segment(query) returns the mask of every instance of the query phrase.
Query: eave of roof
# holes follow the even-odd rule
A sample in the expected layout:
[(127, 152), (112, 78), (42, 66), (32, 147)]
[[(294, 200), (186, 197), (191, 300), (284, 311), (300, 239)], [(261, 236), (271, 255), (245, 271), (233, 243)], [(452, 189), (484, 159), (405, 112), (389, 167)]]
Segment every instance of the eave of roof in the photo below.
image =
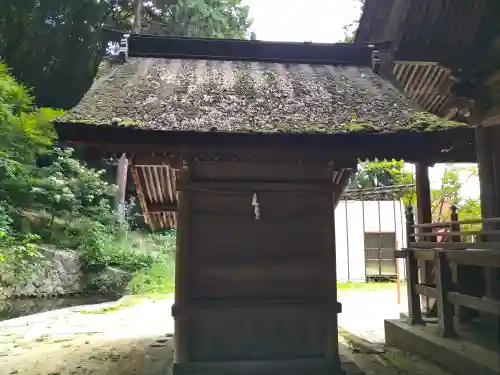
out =
[(385, 50), (389, 47), (387, 43), (362, 43), (358, 44), (346, 43), (281, 42), (250, 40), (204, 38), (167, 37), (143, 34), (131, 34), (126, 37), (129, 57), (143, 57), (177, 59), (190, 59), (236, 61), (291, 64), (372, 66), (372, 52)]
[(497, 12), (500, 8), (499, 2), (495, 0), (467, 0), (455, 1), (433, 0), (404, 0), (407, 4), (404, 20), (394, 11), (398, 6), (398, 0), (366, 0), (355, 39), (355, 43), (364, 43), (388, 41), (393, 42), (397, 41), (397, 48), (395, 52), (395, 60), (399, 62), (405, 61), (436, 62), (443, 64), (447, 67), (461, 67), (474, 56), (473, 51), (488, 38), (491, 25), (495, 23)]

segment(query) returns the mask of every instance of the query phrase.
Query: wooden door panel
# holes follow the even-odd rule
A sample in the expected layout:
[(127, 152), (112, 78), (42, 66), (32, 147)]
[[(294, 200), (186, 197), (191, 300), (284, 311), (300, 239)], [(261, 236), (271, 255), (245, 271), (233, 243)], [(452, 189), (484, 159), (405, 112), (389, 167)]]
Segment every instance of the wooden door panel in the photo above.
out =
[(189, 357), (196, 361), (215, 360), (259, 360), (301, 357), (320, 357), (324, 355), (324, 322), (321, 311), (317, 307), (297, 306), (284, 306), (271, 309), (262, 309), (258, 307), (246, 308), (239, 311), (232, 310), (221, 310), (217, 311), (209, 310), (199, 312), (190, 319), (190, 346), (193, 350)]

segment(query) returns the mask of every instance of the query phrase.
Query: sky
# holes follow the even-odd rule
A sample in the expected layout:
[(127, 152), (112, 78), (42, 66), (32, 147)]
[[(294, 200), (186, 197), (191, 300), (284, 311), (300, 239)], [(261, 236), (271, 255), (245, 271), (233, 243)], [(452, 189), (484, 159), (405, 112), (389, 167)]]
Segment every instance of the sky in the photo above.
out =
[(250, 16), (254, 21), (250, 31), (255, 32), (258, 40), (279, 41), (295, 41), (302, 42), (306, 41), (330, 43), (341, 41), (344, 36), (343, 26), (359, 18), (360, 12), (359, 0), (310, 0), (306, 1), (290, 0), (244, 0), (245, 4), (250, 7)]
[[(249, 31), (255, 32), (258, 40), (302, 42), (307, 41), (321, 43), (335, 43), (344, 39), (344, 26), (358, 19), (362, 10), (358, 0), (310, 0), (306, 1), (290, 0), (244, 0), (244, 3), (250, 7), (250, 16), (254, 21)], [(467, 179), (468, 175), (464, 172), (463, 176), (462, 197), (479, 197), (479, 182), (477, 178)], [(430, 168), (431, 187), (439, 188), (441, 178), (446, 167), (443, 163)], [(459, 166), (469, 166), (472, 164), (459, 164)]]

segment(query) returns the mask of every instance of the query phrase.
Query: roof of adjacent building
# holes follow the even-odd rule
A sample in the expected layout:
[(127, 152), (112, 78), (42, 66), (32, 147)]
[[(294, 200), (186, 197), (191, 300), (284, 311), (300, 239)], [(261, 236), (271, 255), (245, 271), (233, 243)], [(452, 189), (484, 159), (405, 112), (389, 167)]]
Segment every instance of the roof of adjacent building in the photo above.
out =
[(394, 60), (394, 68), (393, 73), (406, 93), (424, 110), (448, 119), (467, 121), (473, 106), (474, 87), (477, 71), (484, 70), (483, 66), (491, 63), (492, 58), (484, 55), (484, 50), (498, 32), (497, 14), (500, 10), (500, 2), (496, 0), (463, 0), (459, 1), (437, 0), (365, 0), (363, 12), (355, 39), (355, 43), (370, 43), (391, 42), (391, 54)]

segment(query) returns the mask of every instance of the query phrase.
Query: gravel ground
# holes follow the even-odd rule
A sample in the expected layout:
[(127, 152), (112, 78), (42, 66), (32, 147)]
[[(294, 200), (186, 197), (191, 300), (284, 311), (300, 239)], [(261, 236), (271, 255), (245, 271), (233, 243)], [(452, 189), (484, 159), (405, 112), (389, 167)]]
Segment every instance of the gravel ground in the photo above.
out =
[[(173, 347), (172, 343), (173, 321), (170, 317), (172, 300), (143, 300), (135, 304), (124, 304), (116, 309), (116, 303), (74, 307), (0, 322), (0, 374), (21, 375), (156, 375), (169, 373), (173, 358)], [(340, 352), (349, 375), (358, 374), (383, 375), (427, 375), (447, 375), (436, 368), (415, 357), (384, 346), (383, 320), (389, 318), (397, 318), (403, 309), (397, 304), (395, 290), (366, 290), (356, 288), (351, 290), (339, 292), (339, 299), (343, 305), (343, 312), (339, 317), (339, 325), (346, 331), (373, 343), (376, 350), (359, 347), (345, 336), (339, 336)], [(404, 363), (405, 369), (399, 368), (399, 363)], [(397, 365), (391, 358), (399, 358)]]
[(384, 319), (398, 319), (402, 312), (407, 312), (406, 295), (402, 294), (400, 306), (397, 302), (397, 292), (395, 287), (390, 289), (372, 290), (355, 289), (349, 290), (339, 290), (339, 300), (342, 304), (342, 312), (339, 316), (339, 326), (348, 331), (373, 343), (385, 343), (384, 328)]

